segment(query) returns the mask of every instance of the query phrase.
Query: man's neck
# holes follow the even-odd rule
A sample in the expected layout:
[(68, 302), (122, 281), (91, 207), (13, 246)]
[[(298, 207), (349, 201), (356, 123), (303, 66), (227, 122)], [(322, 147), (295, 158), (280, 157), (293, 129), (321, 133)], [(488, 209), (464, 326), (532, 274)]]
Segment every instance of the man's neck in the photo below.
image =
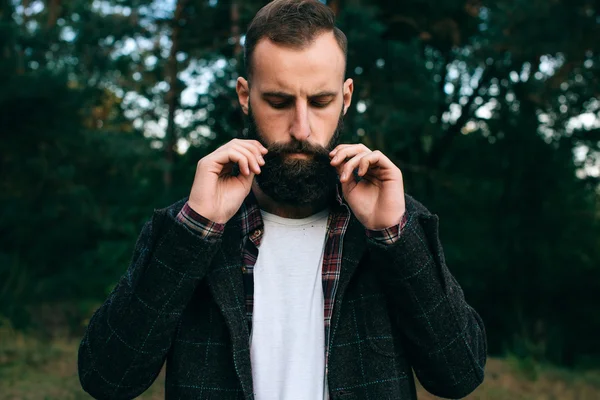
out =
[(284, 218), (296, 219), (305, 218), (315, 214), (327, 208), (328, 203), (326, 199), (317, 203), (307, 205), (297, 206), (282, 204), (278, 203), (263, 192), (255, 181), (252, 183), (252, 191), (260, 208), (269, 213)]

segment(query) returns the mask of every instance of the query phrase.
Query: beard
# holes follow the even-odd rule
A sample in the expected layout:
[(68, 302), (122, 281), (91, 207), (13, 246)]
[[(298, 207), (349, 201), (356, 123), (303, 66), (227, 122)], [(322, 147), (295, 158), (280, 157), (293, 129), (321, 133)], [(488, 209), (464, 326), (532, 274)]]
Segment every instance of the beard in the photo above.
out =
[[(333, 198), (338, 180), (336, 169), (330, 165), (329, 153), (338, 145), (341, 132), (343, 128), (343, 107), (339, 117), (338, 124), (328, 145), (324, 147), (304, 141), (299, 141), (292, 137), (290, 141), (285, 143), (268, 143), (260, 131), (253, 116), (250, 106), (248, 115), (249, 123), (246, 138), (257, 140), (268, 149), (268, 153), (264, 156), (265, 164), (261, 168), (261, 173), (255, 176), (256, 182), (262, 191), (273, 200), (281, 204), (291, 206), (304, 206), (322, 203)], [(291, 153), (301, 153), (309, 156), (305, 159), (289, 158)]]

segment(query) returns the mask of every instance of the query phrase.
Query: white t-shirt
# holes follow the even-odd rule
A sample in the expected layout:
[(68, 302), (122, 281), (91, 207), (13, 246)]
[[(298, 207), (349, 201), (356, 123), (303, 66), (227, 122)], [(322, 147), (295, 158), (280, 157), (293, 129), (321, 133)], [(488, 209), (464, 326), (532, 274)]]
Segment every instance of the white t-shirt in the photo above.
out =
[(324, 301), (322, 281), (322, 261), (326, 235), (328, 211), (326, 210), (304, 219), (287, 219), (262, 211), (264, 231), (254, 272), (254, 303), (252, 329), (250, 345), (254, 392), (256, 400), (287, 400), (328, 399), (327, 388), (324, 372)]

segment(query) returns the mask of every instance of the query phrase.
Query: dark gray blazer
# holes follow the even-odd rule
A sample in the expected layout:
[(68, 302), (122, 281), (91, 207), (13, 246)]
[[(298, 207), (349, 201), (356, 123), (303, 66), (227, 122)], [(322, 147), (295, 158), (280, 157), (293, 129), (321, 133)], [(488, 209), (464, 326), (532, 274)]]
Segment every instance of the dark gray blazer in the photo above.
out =
[[(79, 350), (79, 378), (84, 389), (97, 399), (131, 399), (141, 394), (152, 384), (166, 360), (166, 398), (171, 399), (253, 399), (248, 325), (246, 321), (242, 277), (240, 228), (233, 218), (227, 225), (222, 239), (214, 243), (203, 241), (174, 218), (186, 202), (186, 198), (167, 208), (155, 210), (152, 220), (144, 226), (137, 242), (130, 266), (106, 301), (92, 317)], [(353, 215), (345, 236), (342, 270), (332, 318), (328, 383), (331, 399), (417, 399), (411, 367), (423, 386), (434, 395), (451, 398), (465, 397), (483, 381), (486, 356), (486, 339), (483, 323), (479, 316), (465, 301), (462, 290), (446, 266), (438, 234), (438, 218), (410, 196), (406, 196), (408, 221), (399, 240), (386, 246), (366, 237), (364, 228)]]

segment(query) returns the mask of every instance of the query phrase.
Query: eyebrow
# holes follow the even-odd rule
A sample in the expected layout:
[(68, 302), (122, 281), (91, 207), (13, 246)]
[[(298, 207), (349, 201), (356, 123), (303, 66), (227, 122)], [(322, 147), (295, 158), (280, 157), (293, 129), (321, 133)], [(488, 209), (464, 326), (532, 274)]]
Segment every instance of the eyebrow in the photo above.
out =
[[(269, 97), (275, 97), (288, 100), (291, 100), (295, 98), (295, 96), (291, 94), (279, 91), (270, 91), (262, 93), (262, 98)], [(324, 91), (308, 96), (309, 98), (328, 97), (333, 97), (337, 96), (337, 92), (327, 91)]]

